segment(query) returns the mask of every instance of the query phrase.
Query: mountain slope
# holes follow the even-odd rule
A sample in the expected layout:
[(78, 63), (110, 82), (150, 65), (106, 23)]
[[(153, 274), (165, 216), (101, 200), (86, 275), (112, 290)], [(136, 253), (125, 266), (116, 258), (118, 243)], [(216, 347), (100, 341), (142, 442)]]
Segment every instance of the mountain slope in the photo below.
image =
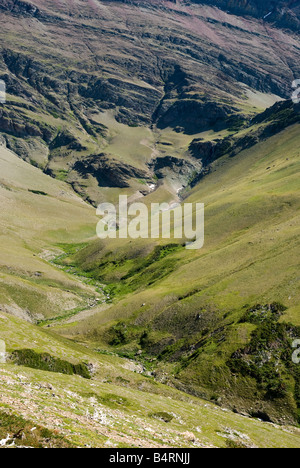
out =
[[(192, 191), (186, 201), (204, 202), (206, 206), (206, 240), (203, 250), (187, 252), (183, 247), (166, 249), (163, 255), (152, 254), (156, 243), (141, 241), (133, 248), (131, 243), (109, 242), (98, 241), (70, 258), (65, 265), (75, 265), (101, 281), (111, 282), (111, 291), (116, 294), (115, 305), (91, 318), (71, 324), (56, 325), (55, 329), (60, 333), (95, 346), (111, 346), (130, 355), (142, 350), (142, 358), (151, 362), (158, 377), (194, 394), (218, 399), (233, 409), (267, 414), (269, 419), (283, 422), (297, 419), (297, 400), (293, 380), (288, 369), (293, 351), (290, 343), (298, 336), (299, 286), (297, 279), (299, 252), (299, 123), (233, 157), (224, 156), (212, 164), (211, 171)], [(277, 370), (272, 378), (280, 382), (286, 382), (284, 396), (268, 396), (264, 387), (271, 377), (266, 374), (265, 381), (259, 383), (250, 375), (241, 375), (239, 383), (229, 364), (232, 355), (249, 344), (258, 324), (243, 319), (248, 309), (264, 310), (264, 306), (278, 303), (285, 307), (274, 306), (279, 312), (280, 322), (292, 322), (293, 326), (283, 339), (289, 342), (282, 368)], [(266, 321), (273, 326), (273, 320), (270, 316)], [(280, 343), (280, 354), (286, 345)], [(267, 343), (271, 349), (275, 344)], [(279, 338), (274, 334), (275, 343)]]
[(62, 444), (66, 447), (129, 448), (135, 447), (150, 448), (179, 447), (185, 448), (218, 447), (281, 447), (290, 448), (299, 446), (299, 430), (291, 427), (284, 430), (276, 425), (266, 424), (224, 411), (216, 406), (157, 383), (139, 374), (139, 367), (132, 362), (112, 356), (100, 355), (53, 336), (36, 327), (2, 313), (0, 314), (1, 332), (7, 343), (8, 352), (25, 347), (33, 349), (37, 352), (43, 351), (75, 363), (84, 360), (94, 367), (92, 381), (81, 377), (43, 371), (27, 367), (20, 367), (9, 363), (0, 366), (1, 407), (0, 416), (0, 440), (8, 438), (8, 444), (31, 446), (54, 447), (58, 444)]
[[(291, 103), (292, 81), (299, 77), (299, 2), (218, 1), (99, 0), (30, 0), (3, 0), (0, 6), (0, 77), (7, 85), (7, 101), (0, 105), (0, 339), (6, 342), (8, 362), (0, 365), (0, 443), (30, 446), (163, 447), (299, 447), (300, 367), (292, 362), (293, 341), (300, 336), (299, 305), (299, 105)], [(202, 250), (186, 250), (183, 241), (132, 239), (99, 241), (96, 237), (96, 204), (102, 201), (117, 202), (120, 194), (128, 194), (130, 202), (205, 202), (205, 243)]]
[[(69, 181), (77, 191), (95, 202), (102, 200), (98, 188), (104, 184), (98, 177), (90, 158), (99, 165), (109, 181), (108, 187), (129, 185), (131, 192), (149, 193), (149, 187), (155, 183), (155, 175), (148, 165), (154, 157), (159, 158), (168, 155), (182, 158), (192, 140), (182, 134), (199, 134), (212, 128), (218, 131), (242, 126), (255, 113), (266, 108), (277, 100), (291, 96), (291, 83), (299, 74), (299, 39), (297, 33), (268, 26), (257, 19), (233, 15), (211, 6), (193, 4), (151, 1), (126, 3), (113, 1), (91, 2), (67, 1), (51, 3), (41, 0), (18, 2), (8, 0), (1, 5), (1, 45), (0, 78), (6, 80), (8, 95), (7, 105), (0, 109), (0, 125), (7, 145), (23, 158), (36, 164), (46, 172)], [(111, 174), (118, 163), (132, 166), (128, 175), (122, 171), (111, 180)], [(119, 142), (128, 132), (135, 147), (128, 145), (120, 151)], [(145, 133), (135, 126), (154, 126)], [(193, 160), (189, 174), (199, 169)], [(114, 198), (114, 191), (110, 187), (105, 195)], [(77, 162), (86, 159), (84, 167)], [(169, 127), (177, 132), (170, 132)]]
[(229, 3), (225, 0), (203, 0), (205, 1), (192, 0), (196, 3), (203, 3), (220, 7), (235, 14), (242, 15), (250, 15), (268, 22), (275, 23), (277, 27), (290, 28), (296, 31), (299, 30), (300, 20), (299, 22), (300, 12), (299, 0), (279, 0), (281, 1), (266, 0), (262, 1), (258, 0), (252, 0), (245, 2), (237, 0)]
[[(38, 256), (42, 251), (59, 252), (56, 242), (65, 241), (79, 242), (91, 235), (94, 228), (94, 211), (79, 199), (65, 183), (53, 180), (2, 147), (0, 151), (1, 177), (1, 232), (5, 239), (1, 244), (1, 284), (2, 290), (0, 320), (1, 339), (5, 340), (7, 353), (18, 361), (0, 365), (1, 400), (0, 429), (1, 440), (9, 436), (9, 443), (26, 446), (40, 446), (49, 447), (61, 444), (65, 446), (126, 447), (190, 447), (238, 445), (245, 446), (272, 446), (293, 447), (298, 446), (299, 437), (296, 429), (285, 430), (223, 411), (218, 407), (176, 391), (157, 383), (151, 378), (139, 374), (149, 372), (139, 364), (116, 356), (96, 353), (53, 335), (48, 328), (44, 330), (23, 320), (35, 321), (41, 315), (46, 317), (64, 314), (68, 316), (69, 312), (60, 310), (69, 301), (79, 302), (96, 293), (91, 286), (85, 286), (74, 277), (61, 271)], [(87, 380), (79, 376), (39, 370), (43, 362), (39, 357), (44, 354), (48, 362), (50, 357), (77, 366), (87, 363), (92, 372), (92, 380)], [(40, 431), (33, 438), (31, 429), (38, 426)], [(25, 435), (21, 440), (12, 437), (21, 431)], [(34, 350), (29, 361), (28, 349)]]
[(44, 174), (38, 169), (19, 159), (15, 154), (0, 146), (0, 156), (1, 234), (0, 289), (1, 309), (31, 320), (43, 319), (63, 312), (86, 307), (87, 302), (94, 298), (102, 298), (102, 295), (81, 281), (72, 278), (63, 272), (56, 269), (47, 261), (60, 252), (57, 244), (61, 239), (78, 242), (94, 237), (97, 219), (92, 208), (80, 199), (68, 185)]

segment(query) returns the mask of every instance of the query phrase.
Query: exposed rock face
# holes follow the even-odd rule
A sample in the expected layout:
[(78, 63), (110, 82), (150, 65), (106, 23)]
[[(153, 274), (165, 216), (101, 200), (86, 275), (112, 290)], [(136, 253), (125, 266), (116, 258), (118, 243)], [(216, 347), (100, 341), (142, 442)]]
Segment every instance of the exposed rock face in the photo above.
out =
[(22, 114), (14, 111), (9, 111), (0, 107), (0, 122), (1, 130), (5, 133), (11, 134), (17, 137), (24, 137), (31, 136), (38, 137), (42, 138), (45, 142), (50, 142), (53, 135), (54, 131), (50, 126), (39, 123), (41, 122), (34, 121), (22, 116)]
[(166, 177), (171, 175), (184, 184), (188, 182), (191, 178), (194, 172), (200, 172), (203, 166), (196, 161), (189, 161), (185, 159), (176, 158), (171, 156), (166, 156), (154, 159), (149, 166), (154, 173), (158, 179), (162, 179)]
[[(278, 26), (298, 30), (300, 25), (300, 6), (298, 0), (246, 0), (248, 1), (240, 0), (188, 0), (171, 0), (167, 3), (174, 3), (175, 5), (195, 3), (198, 4), (205, 4), (218, 7), (236, 15), (247, 15), (262, 19), (269, 22), (273, 22)], [(117, 1), (121, 1), (124, 3), (130, 3), (126, 0), (103, 0), (108, 2)], [(149, 0), (149, 3), (155, 4), (159, 0)], [(131, 4), (139, 0), (131, 0)]]
[[(225, 97), (231, 94), (241, 98), (240, 80), (258, 90), (275, 92), (284, 98), (290, 96), (290, 77), (278, 59), (282, 52), (274, 48), (273, 37), (267, 37), (264, 26), (258, 23), (254, 25), (233, 17), (223, 12), (196, 5), (189, 9), (183, 2), (173, 5), (169, 2), (147, 1), (127, 3), (104, 1), (105, 7), (92, 8), (88, 2), (81, 4), (74, 2), (74, 8), (68, 11), (54, 3), (36, 0), (31, 3), (7, 0), (3, 3), (2, 24), (3, 67), (9, 77), (27, 94), (37, 90), (46, 100), (39, 105), (53, 105), (59, 110), (67, 110), (79, 101), (88, 106), (94, 104), (115, 107), (119, 120), (129, 123), (150, 123), (159, 117), (162, 124), (180, 125), (181, 121), (164, 115), (175, 102), (161, 106), (162, 101), (182, 101), (182, 107), (177, 103), (171, 112), (190, 111), (198, 113), (197, 103), (204, 107), (214, 102), (216, 97)], [(299, 56), (293, 45), (296, 38), (288, 36), (285, 40), (279, 39), (294, 71), (299, 69)], [(24, 35), (27, 46), (26, 53), (11, 41), (7, 43), (5, 33), (13, 33), (13, 24), (18, 24)], [(210, 112), (221, 118), (226, 118), (229, 110), (215, 103)], [(27, 19), (25, 12), (36, 10), (37, 20)], [(260, 43), (257, 50), (251, 46), (251, 37)], [(78, 34), (84, 34), (84, 40), (78, 43)], [(241, 58), (239, 40), (243, 43), (243, 54)], [(275, 55), (270, 57), (269, 51), (272, 45)], [(244, 43), (250, 39), (249, 47)], [(205, 96), (211, 96), (210, 102)]]
[(201, 160), (204, 166), (208, 165), (216, 159), (224, 154), (231, 148), (231, 144), (227, 141), (225, 144), (224, 139), (221, 144), (217, 141), (208, 141), (204, 142), (198, 139), (196, 139), (191, 142), (190, 148), (191, 154), (196, 158)]
[[(287, 127), (296, 123), (300, 122), (300, 104), (293, 104), (292, 101), (284, 101), (276, 104), (254, 118), (249, 126), (249, 130), (245, 136), (241, 137), (228, 137), (221, 140), (208, 141), (204, 141), (200, 139), (194, 139), (191, 143), (189, 147), (190, 152), (193, 157), (201, 160), (204, 169), (215, 160), (227, 154), (233, 157), (243, 150), (250, 148), (259, 142), (264, 140), (278, 133)], [(265, 124), (258, 128), (255, 125), (259, 123), (259, 124)]]
[(38, 14), (39, 12), (38, 8), (34, 5), (28, 2), (26, 2), (19, 0), (3, 0), (0, 6), (0, 9), (2, 9), (10, 11), (17, 14), (21, 14), (25, 15), (34, 16)]
[(158, 127), (161, 128), (173, 127), (178, 131), (182, 131), (188, 134), (192, 134), (213, 128), (226, 128), (228, 125), (229, 117), (233, 115), (233, 110), (228, 106), (222, 106), (212, 102), (202, 103), (196, 100), (190, 99), (176, 101), (169, 109), (164, 112), (158, 122)]
[(264, 19), (264, 21), (273, 22), (278, 26), (299, 30), (300, 24), (300, 6), (298, 0), (280, 0), (275, 2), (274, 0), (249, 0), (247, 1), (237, 0), (229, 2), (226, 0), (191, 0), (195, 3), (199, 3), (213, 5), (223, 8), (235, 14), (242, 15), (250, 15), (255, 17)]
[(74, 170), (84, 177), (92, 176), (96, 179), (100, 187), (115, 187), (126, 188), (130, 186), (129, 179), (134, 178), (143, 178), (150, 179), (149, 174), (132, 166), (123, 164), (111, 158), (104, 154), (100, 154), (96, 155), (92, 155), (85, 159), (77, 162), (74, 167)]

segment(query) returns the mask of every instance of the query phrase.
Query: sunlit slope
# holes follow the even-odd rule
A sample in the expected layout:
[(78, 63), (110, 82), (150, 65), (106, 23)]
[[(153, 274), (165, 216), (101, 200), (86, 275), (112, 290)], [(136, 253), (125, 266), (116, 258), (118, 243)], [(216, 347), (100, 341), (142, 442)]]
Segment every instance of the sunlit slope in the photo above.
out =
[[(153, 379), (139, 374), (140, 370), (133, 362), (113, 356), (98, 354), (54, 336), (37, 327), (5, 314), (0, 313), (1, 335), (7, 343), (7, 350), (10, 354), (15, 350), (30, 348), (37, 353), (46, 352), (52, 356), (74, 363), (87, 362), (93, 370), (92, 380), (75, 375), (44, 371), (33, 368), (17, 366), (8, 362), (0, 365), (0, 440), (19, 432), (24, 433), (22, 440), (14, 439), (16, 445), (34, 446), (38, 443), (45, 447), (50, 447), (61, 439), (69, 446), (114, 447), (281, 447), (291, 448), (300, 446), (299, 430), (295, 428), (282, 429), (277, 426), (246, 418), (223, 410), (216, 406), (157, 383)], [(39, 441), (33, 427), (48, 428), (48, 432), (41, 431)]]
[(273, 300), (283, 301), (288, 307), (296, 307), (299, 303), (299, 286), (296, 282), (299, 262), (299, 208), (300, 204), (299, 157), (299, 126), (295, 126), (229, 160), (223, 159), (213, 165), (213, 173), (203, 180), (190, 196), (188, 201), (204, 201), (206, 206), (206, 241), (203, 251), (193, 253), (195, 257), (172, 277), (172, 283), (180, 285), (184, 278), (188, 278), (191, 286), (200, 286), (202, 291), (199, 297), (206, 301), (213, 296), (213, 304), (219, 308), (225, 309), (243, 305), (254, 300), (269, 302)]
[(63, 310), (74, 308), (82, 303), (86, 297), (93, 294), (92, 290), (55, 268), (42, 258), (51, 258), (51, 248), (57, 244), (62, 239), (70, 241), (82, 241), (93, 236), (95, 232), (96, 216), (94, 219), (94, 211), (75, 194), (69, 186), (62, 182), (57, 181), (44, 174), (38, 169), (21, 160), (11, 152), (0, 146), (0, 202), (1, 210), (0, 223), (1, 227), (0, 256), (0, 306), (6, 310), (23, 317), (29, 318), (56, 315)]
[[(163, 294), (174, 295), (174, 302), (180, 296), (193, 292), (193, 297), (186, 302), (191, 304), (195, 298), (198, 307), (202, 305), (211, 305), (217, 310), (228, 311), (257, 300), (268, 302), (276, 300), (283, 302), (289, 307), (289, 311), (296, 310), (299, 303), (299, 289), (296, 281), (299, 253), (299, 147), (300, 139), (298, 125), (292, 127), (244, 152), (234, 158), (225, 157), (214, 163), (211, 174), (204, 178), (185, 201), (205, 203), (205, 244), (203, 249), (195, 251), (188, 251), (183, 248), (169, 253), (167, 260), (176, 258), (176, 265), (173, 272), (166, 278), (156, 282), (145, 291), (139, 290), (132, 296), (128, 311), (132, 310), (132, 305), (147, 302), (147, 312), (155, 302), (160, 303)], [(97, 241), (94, 246), (82, 250), (75, 260), (100, 278), (108, 272), (108, 265), (122, 253), (122, 268), (124, 285), (135, 287), (132, 276), (128, 278), (127, 270), (132, 268), (134, 251), (145, 257), (156, 242), (137, 241), (135, 248), (129, 240), (127, 245), (122, 241), (114, 241), (104, 245), (102, 241)], [(107, 311), (108, 317), (112, 312), (114, 317), (129, 315), (122, 302), (113, 306), (113, 311)], [(158, 258), (154, 268), (163, 275), (166, 258)], [(141, 288), (148, 285), (147, 267), (145, 268)], [(103, 269), (97, 269), (100, 263)], [(107, 257), (107, 265), (103, 257)]]
[[(288, 399), (270, 400), (261, 404), (265, 397), (252, 378), (242, 379), (235, 387), (234, 376), (226, 365), (234, 352), (250, 343), (252, 334), (257, 327), (251, 321), (241, 324), (242, 319), (248, 309), (258, 304), (279, 303), (288, 308), (280, 313), (279, 322), (293, 321), (294, 326), (299, 326), (299, 142), (299, 126), (295, 125), (233, 158), (225, 157), (214, 163), (211, 173), (194, 188), (187, 201), (204, 202), (206, 207), (205, 240), (204, 249), (197, 251), (187, 251), (182, 247), (175, 248), (171, 246), (152, 252), (153, 244), (137, 242), (135, 253), (132, 242), (118, 247), (116, 243), (104, 246), (101, 242), (82, 250), (72, 261), (100, 279), (111, 280), (116, 296), (113, 306), (89, 319), (68, 325), (57, 325), (56, 330), (63, 334), (101, 346), (112, 346), (117, 350), (131, 353), (141, 349), (144, 357), (159, 356), (158, 363), (152, 364), (162, 379), (171, 381), (181, 388), (209, 398), (220, 398), (225, 403), (240, 410), (253, 408), (267, 413), (270, 418), (283, 421), (296, 418), (296, 404), (292, 396), (295, 384), (286, 367), (274, 374), (279, 383), (286, 379)], [(291, 343), (286, 350), (285, 358), (291, 363)], [(294, 328), (284, 339), (289, 340), (298, 333)], [(176, 378), (163, 376), (165, 371), (170, 375), (176, 372)], [(127, 294), (124, 299), (117, 294)], [(274, 341), (278, 338), (274, 332)]]

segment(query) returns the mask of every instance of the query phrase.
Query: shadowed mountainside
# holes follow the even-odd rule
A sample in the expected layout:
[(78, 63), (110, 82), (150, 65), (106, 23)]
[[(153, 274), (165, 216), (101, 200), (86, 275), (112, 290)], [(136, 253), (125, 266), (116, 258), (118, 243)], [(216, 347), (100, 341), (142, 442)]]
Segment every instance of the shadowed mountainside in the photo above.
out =
[[(44, 0), (35, 0), (31, 2), (7, 0), (1, 3), (1, 21), (0, 78), (6, 82), (8, 95), (7, 106), (0, 106), (0, 129), (8, 147), (24, 159), (42, 168), (45, 172), (71, 183), (78, 192), (94, 202), (100, 201), (97, 194), (98, 180), (92, 173), (84, 174), (76, 168), (89, 165), (90, 156), (104, 154), (103, 168), (108, 167), (108, 174), (103, 178), (109, 180), (116, 160), (136, 167), (139, 171), (132, 170), (126, 177), (132, 192), (150, 190), (142, 186), (155, 181), (148, 165), (154, 156), (159, 157), (185, 155), (190, 158), (189, 147), (194, 136), (211, 130), (228, 133), (245, 125), (254, 114), (263, 110), (280, 98), (288, 98), (291, 93), (291, 82), (299, 73), (299, 38), (294, 32), (278, 29), (255, 18), (236, 16), (210, 5), (180, 2), (149, 1), (127, 2), (90, 0), (86, 2), (64, 0), (50, 3)], [(119, 140), (126, 138), (126, 132), (136, 148), (120, 148)], [(198, 169), (197, 165), (192, 168), (187, 179)], [(144, 127), (149, 127), (147, 133), (138, 130)], [(171, 140), (169, 147), (160, 145)]]
[(238, 0), (229, 2), (225, 0), (191, 0), (195, 3), (214, 5), (231, 12), (231, 13), (241, 15), (250, 15), (264, 20), (276, 24), (277, 27), (290, 28), (296, 31), (299, 30), (300, 22), (300, 4), (299, 0), (247, 0), (249, 1)]

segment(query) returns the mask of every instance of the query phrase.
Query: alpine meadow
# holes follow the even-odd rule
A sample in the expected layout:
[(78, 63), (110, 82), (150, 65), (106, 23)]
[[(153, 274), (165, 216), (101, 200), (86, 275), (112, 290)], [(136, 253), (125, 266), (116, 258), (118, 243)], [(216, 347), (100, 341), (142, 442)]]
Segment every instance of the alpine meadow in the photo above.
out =
[(0, 448), (104, 448), (101, 465), (192, 464), (200, 448), (300, 448), (300, 0), (0, 0)]

